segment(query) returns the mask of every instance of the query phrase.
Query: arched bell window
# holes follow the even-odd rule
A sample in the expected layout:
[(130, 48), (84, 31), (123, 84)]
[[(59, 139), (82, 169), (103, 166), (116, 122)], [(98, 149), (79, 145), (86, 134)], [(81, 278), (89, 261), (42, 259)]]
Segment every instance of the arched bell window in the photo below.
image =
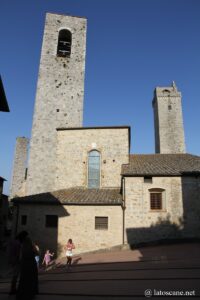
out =
[(100, 154), (97, 150), (93, 150), (89, 152), (88, 157), (88, 188), (99, 188), (100, 186)]
[(62, 57), (70, 57), (71, 51), (72, 35), (70, 31), (66, 29), (63, 29), (59, 31), (58, 41), (57, 50), (57, 56)]

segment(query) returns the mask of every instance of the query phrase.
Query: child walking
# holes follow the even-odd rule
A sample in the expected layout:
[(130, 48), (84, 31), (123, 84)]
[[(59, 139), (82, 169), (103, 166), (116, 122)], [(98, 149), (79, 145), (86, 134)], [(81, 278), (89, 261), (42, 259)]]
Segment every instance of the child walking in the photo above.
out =
[(65, 247), (67, 260), (67, 265), (70, 270), (72, 262), (72, 257), (73, 255), (72, 250), (75, 249), (75, 246), (73, 242), (72, 243), (72, 239), (69, 239)]
[(45, 264), (46, 269), (47, 268), (51, 260), (51, 257), (55, 256), (54, 255), (54, 253), (50, 253), (50, 252), (51, 251), (47, 250), (44, 256), (44, 258), (42, 264)]

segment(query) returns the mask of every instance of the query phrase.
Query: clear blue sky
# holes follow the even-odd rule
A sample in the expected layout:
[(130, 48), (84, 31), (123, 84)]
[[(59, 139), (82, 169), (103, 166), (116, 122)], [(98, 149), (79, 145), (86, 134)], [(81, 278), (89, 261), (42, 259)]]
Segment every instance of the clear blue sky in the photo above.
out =
[(130, 125), (132, 129), (132, 153), (154, 153), (154, 135), (152, 103), (153, 91), (156, 86), (169, 86), (174, 79), (182, 94), (183, 110), (187, 152), (200, 155), (200, 142), (199, 138), (200, 124), (199, 120), (200, 116), (200, 0), (195, 0), (35, 0), (0, 0), (0, 69), (11, 113), (0, 113), (0, 175), (8, 180), (3, 192), (8, 193), (11, 175), (16, 137), (21, 136), (30, 137), (35, 94), (45, 16), (46, 11), (87, 17), (88, 21), (86, 63), (84, 111), (84, 126), (123, 125)]

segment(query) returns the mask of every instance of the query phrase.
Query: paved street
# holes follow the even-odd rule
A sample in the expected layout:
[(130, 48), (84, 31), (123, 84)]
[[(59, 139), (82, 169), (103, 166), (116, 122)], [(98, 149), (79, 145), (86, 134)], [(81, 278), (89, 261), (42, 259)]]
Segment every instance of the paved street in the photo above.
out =
[[(158, 296), (160, 292), (185, 293), (186, 291), (190, 293), (185, 299), (195, 298), (200, 299), (200, 243), (189, 244), (167, 245), (141, 248), (137, 250), (127, 250), (83, 255), (74, 257), (74, 264), (71, 270), (67, 270), (65, 264), (65, 260), (61, 260), (56, 267), (46, 272), (41, 270), (39, 276), (39, 288), (40, 294), (34, 299), (39, 300), (53, 300), (70, 299), (74, 300), (81, 299), (83, 300), (88, 299), (140, 299), (144, 297), (145, 290), (148, 290), (147, 295), (153, 293), (157, 299), (170, 299), (173, 297), (162, 297)], [(9, 285), (9, 278), (2, 277), (0, 284), (0, 299), (5, 300), (11, 300), (16, 298), (8, 295)], [(183, 295), (175, 298), (182, 299)]]

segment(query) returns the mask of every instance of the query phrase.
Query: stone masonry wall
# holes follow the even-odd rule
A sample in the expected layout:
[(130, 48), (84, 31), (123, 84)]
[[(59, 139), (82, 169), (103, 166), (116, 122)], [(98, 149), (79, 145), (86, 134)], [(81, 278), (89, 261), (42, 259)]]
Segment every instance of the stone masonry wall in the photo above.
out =
[(15, 152), (14, 159), (11, 188), (10, 195), (10, 199), (11, 199), (16, 196), (20, 196), (22, 195), (22, 191), (21, 191), (24, 185), (25, 181), (25, 174), (27, 165), (28, 149), (29, 140), (27, 138), (23, 137), (18, 137), (16, 140)]
[(185, 176), (181, 178), (182, 184), (183, 201), (184, 217), (184, 236), (189, 237), (195, 237), (200, 238), (200, 176), (193, 177)]
[[(125, 213), (126, 217), (125, 221), (126, 235), (128, 243), (135, 243), (169, 238), (172, 237), (181, 236), (183, 228), (184, 214), (184, 210), (182, 196), (183, 195), (181, 177), (153, 177), (153, 183), (144, 183), (144, 177), (128, 177), (125, 179), (126, 191), (126, 209)], [(159, 188), (164, 190), (163, 195), (163, 204), (164, 206), (162, 211), (154, 211), (150, 209), (150, 196), (149, 189), (153, 188)]]
[[(52, 251), (57, 252), (58, 256), (65, 256), (64, 246), (67, 242), (69, 238), (72, 238), (76, 246), (75, 254), (99, 249), (111, 247), (117, 245), (122, 244), (122, 210), (120, 206), (75, 206), (71, 205), (67, 206), (53, 205), (24, 205), (20, 204), (20, 212), (18, 222), (18, 232), (22, 230), (27, 230), (33, 240), (38, 243), (43, 254), (46, 248)], [(108, 217), (108, 230), (95, 230), (95, 216), (99, 216)], [(59, 215), (58, 224), (58, 228), (47, 228), (45, 225), (45, 215)], [(21, 224), (21, 215), (27, 215), (27, 225), (23, 226)]]
[(181, 93), (177, 91), (176, 87), (167, 87), (165, 88), (156, 88), (155, 95), (153, 103), (154, 111), (155, 140), (156, 153), (185, 153), (185, 141), (183, 123), (182, 110), (181, 97)]
[[(199, 217), (200, 213), (200, 177), (153, 177), (152, 183), (144, 183), (144, 177), (128, 177), (125, 179), (126, 191), (126, 197), (125, 226), (126, 230), (125, 234), (128, 243), (132, 243), (145, 242), (155, 240), (171, 238), (200, 238), (200, 221)], [(164, 189), (163, 196), (163, 204), (164, 206), (162, 211), (154, 211), (150, 210), (150, 198), (149, 189), (158, 188)]]
[[(27, 190), (27, 195), (54, 190), (54, 183), (56, 144), (56, 128), (61, 127), (82, 127), (83, 111), (84, 82), (85, 62), (86, 40), (86, 19), (82, 18), (48, 13), (46, 18), (39, 71), (32, 129), (32, 134), (30, 146), (30, 155), (28, 167)], [(58, 34), (61, 29), (67, 29), (71, 31), (72, 35), (72, 44), (70, 57), (57, 57), (57, 52)]]
[(88, 152), (94, 149), (100, 151), (101, 161), (100, 187), (120, 187), (121, 183), (121, 165), (129, 162), (129, 137), (128, 128), (111, 128), (87, 129), (70, 130), (64, 130), (58, 131), (57, 150), (56, 172), (55, 177), (56, 182), (55, 184), (56, 190), (72, 187), (87, 187), (88, 183)]

